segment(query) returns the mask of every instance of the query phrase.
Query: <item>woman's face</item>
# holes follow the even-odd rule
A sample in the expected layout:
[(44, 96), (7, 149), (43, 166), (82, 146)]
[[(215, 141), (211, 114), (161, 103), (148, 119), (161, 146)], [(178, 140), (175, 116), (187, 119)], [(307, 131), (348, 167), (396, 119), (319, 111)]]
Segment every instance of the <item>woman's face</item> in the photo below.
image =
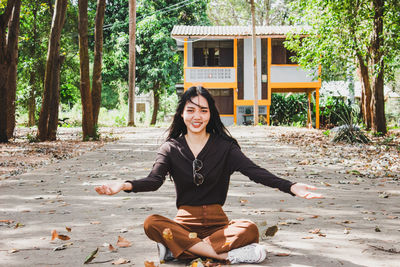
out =
[(183, 112), (181, 115), (186, 126), (188, 132), (197, 134), (202, 133), (206, 131), (206, 127), (210, 119), (210, 112), (208, 102), (202, 95), (191, 98), (191, 101), (187, 101), (184, 108)]

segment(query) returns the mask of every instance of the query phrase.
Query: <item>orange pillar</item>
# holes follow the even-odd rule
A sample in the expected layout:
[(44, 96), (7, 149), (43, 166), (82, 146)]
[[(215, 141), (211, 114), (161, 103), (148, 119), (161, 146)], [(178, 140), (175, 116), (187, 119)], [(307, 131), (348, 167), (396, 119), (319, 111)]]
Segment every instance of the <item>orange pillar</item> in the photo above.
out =
[(320, 112), (319, 107), (319, 88), (316, 88), (316, 97), (315, 95), (316, 101), (316, 129), (319, 129), (320, 128), (319, 123), (319, 112), (320, 114), (319, 110)]

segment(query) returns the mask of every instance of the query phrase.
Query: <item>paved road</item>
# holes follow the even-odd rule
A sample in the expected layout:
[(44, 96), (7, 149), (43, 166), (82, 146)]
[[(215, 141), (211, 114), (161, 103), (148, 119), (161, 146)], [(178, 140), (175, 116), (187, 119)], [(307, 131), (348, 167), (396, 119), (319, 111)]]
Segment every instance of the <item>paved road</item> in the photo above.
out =
[[(165, 129), (151, 128), (136, 128), (125, 134), (123, 139), (106, 145), (100, 149), (15, 177), (0, 181), (0, 220), (14, 220), (11, 224), (0, 222), (0, 266), (81, 266), (89, 253), (99, 246), (100, 250), (91, 266), (111, 266), (111, 261), (122, 257), (131, 260), (126, 266), (143, 266), (144, 260), (157, 262), (157, 251), (154, 243), (146, 238), (142, 228), (144, 219), (150, 214), (157, 213), (171, 217), (175, 216), (175, 192), (172, 182), (168, 181), (156, 192), (135, 194), (122, 193), (115, 196), (98, 196), (92, 187), (113, 180), (124, 180), (146, 176), (152, 166), (156, 150), (162, 141)], [(254, 183), (239, 173), (232, 176), (229, 195), (224, 208), (231, 219), (248, 218), (257, 223), (261, 231), (277, 223), (280, 229), (274, 237), (260, 240), (269, 251), (268, 259), (259, 266), (399, 266), (400, 219), (400, 188), (399, 183), (390, 185), (391, 194), (389, 198), (378, 198), (378, 192), (388, 189), (367, 182), (357, 185), (337, 183), (345, 178), (340, 166), (298, 165), (308, 154), (297, 147), (278, 143), (271, 128), (236, 127), (231, 129), (232, 134), (238, 139), (244, 152), (257, 163), (275, 173), (294, 181), (305, 182), (322, 187), (319, 191), (327, 197), (322, 200), (303, 200)], [(119, 248), (117, 252), (110, 252), (102, 245), (109, 242), (115, 247), (119, 235), (133, 242), (130, 248)], [(67, 241), (57, 240), (51, 241), (52, 230), (70, 237)], [(68, 248), (58, 251), (52, 249), (66, 243)], [(332, 186), (325, 186), (320, 183), (325, 182)], [(67, 232), (66, 227), (70, 227), (72, 232)], [(170, 263), (161, 266), (175, 266)]]

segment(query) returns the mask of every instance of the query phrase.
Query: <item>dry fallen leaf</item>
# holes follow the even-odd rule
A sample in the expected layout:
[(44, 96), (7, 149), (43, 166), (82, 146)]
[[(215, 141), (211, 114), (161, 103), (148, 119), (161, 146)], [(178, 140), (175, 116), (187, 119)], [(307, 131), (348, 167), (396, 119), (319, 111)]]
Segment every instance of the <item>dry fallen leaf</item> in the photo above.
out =
[(91, 262), (97, 255), (99, 248), (96, 248), (95, 250), (91, 252), (91, 253), (85, 260), (84, 264), (87, 264)]
[(118, 251), (117, 250), (116, 248), (111, 245), (113, 244), (109, 244), (108, 247), (109, 251), (114, 252)]
[(92, 221), (94, 222), (90, 222), (90, 224), (96, 224), (94, 225), (98, 224), (102, 224), (101, 223), (100, 221)]
[(309, 233), (317, 234), (320, 233), (320, 229), (316, 228), (317, 229), (309, 230)]
[(12, 249), (7, 252), (10, 254), (15, 253), (20, 251), (17, 249)]
[(171, 240), (173, 239), (173, 235), (171, 229), (169, 228), (165, 228), (163, 231), (163, 238), (166, 240)]
[(66, 230), (69, 232), (71, 232), (72, 229), (70, 227), (66, 227)]
[(54, 239), (58, 237), (58, 234), (56, 230), (53, 230), (52, 232), (52, 236), (51, 240), (53, 241)]
[(125, 264), (130, 262), (131, 261), (123, 258), (119, 258), (119, 259), (111, 263), (114, 265), (118, 265)]
[(303, 221), (306, 220), (302, 217), (299, 217), (295, 219), (299, 221)]
[(157, 266), (153, 263), (155, 262), (150, 261), (149, 263), (149, 261), (145, 261), (144, 264), (145, 267), (158, 267), (158, 264)]
[(21, 223), (17, 223), (14, 228), (14, 229), (18, 229), (17, 228), (25, 226), (25, 225)]
[(5, 223), (10, 224), (14, 222), (13, 220), (0, 220), (1, 223)]
[(305, 237), (301, 238), (303, 239), (313, 239), (313, 237), (309, 236)]
[(275, 226), (268, 227), (265, 233), (265, 236), (269, 236), (273, 237), (275, 235), (278, 230), (278, 229), (277, 225), (273, 225)]
[(129, 247), (133, 244), (131, 242), (124, 238), (120, 236), (118, 236), (117, 246), (122, 247)]
[(189, 238), (192, 239), (197, 238), (197, 233), (195, 232), (190, 232), (189, 234)]
[(60, 235), (60, 233), (57, 237), (62, 240), (70, 240), (70, 237), (66, 235)]
[(290, 256), (290, 254), (288, 253), (279, 253), (275, 254), (275, 256)]

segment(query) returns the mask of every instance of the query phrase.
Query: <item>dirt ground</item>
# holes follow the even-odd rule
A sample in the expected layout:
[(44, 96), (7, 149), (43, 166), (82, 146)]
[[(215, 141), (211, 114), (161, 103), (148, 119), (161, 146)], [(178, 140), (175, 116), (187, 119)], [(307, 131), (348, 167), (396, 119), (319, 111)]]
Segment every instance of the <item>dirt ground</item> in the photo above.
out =
[[(121, 193), (112, 197), (97, 195), (93, 188), (108, 181), (140, 178), (147, 175), (152, 166), (156, 151), (165, 136), (164, 128), (116, 128), (112, 129), (101, 129), (105, 141), (80, 143), (79, 129), (61, 129), (58, 143), (28, 143), (22, 137), (27, 135), (20, 131), (13, 143), (0, 146), (0, 266), (81, 266), (91, 252), (99, 248), (97, 256), (90, 264), (94, 266), (112, 266), (112, 262), (120, 258), (131, 261), (123, 266), (144, 266), (144, 261), (152, 261), (158, 265), (157, 250), (154, 242), (148, 240), (143, 231), (143, 222), (149, 214), (162, 214), (171, 218), (176, 214), (174, 185), (168, 179), (157, 192), (131, 194)], [(315, 200), (304, 200), (252, 182), (240, 173), (236, 173), (231, 177), (230, 190), (224, 209), (231, 219), (245, 218), (253, 220), (259, 225), (261, 236), (260, 242), (268, 249), (268, 257), (260, 266), (400, 266), (400, 170), (399, 135), (395, 135), (390, 139), (374, 139), (372, 144), (361, 145), (332, 144), (321, 130), (275, 127), (230, 127), (231, 134), (240, 142), (243, 151), (259, 165), (286, 179), (315, 185), (326, 198)], [(272, 237), (265, 237), (267, 227), (278, 225), (279, 231)], [(117, 247), (119, 235), (132, 243), (130, 247)], [(68, 236), (69, 240), (51, 239), (54, 229), (64, 239)], [(159, 266), (185, 266), (183, 262)], [(117, 250), (109, 251), (109, 244)]]

